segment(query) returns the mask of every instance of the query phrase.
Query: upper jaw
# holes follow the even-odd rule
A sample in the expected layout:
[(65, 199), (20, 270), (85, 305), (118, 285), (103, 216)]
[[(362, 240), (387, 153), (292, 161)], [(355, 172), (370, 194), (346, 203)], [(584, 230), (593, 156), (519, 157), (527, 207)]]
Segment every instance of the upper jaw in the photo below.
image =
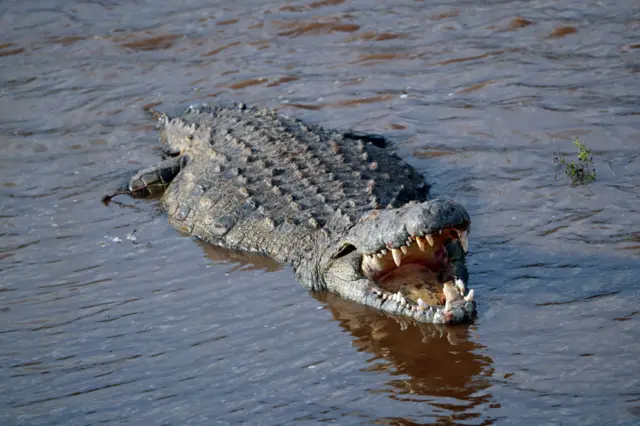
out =
[(370, 254), (378, 253), (382, 250), (400, 250), (418, 236), (417, 244), (430, 243), (436, 235), (441, 235), (444, 229), (454, 229), (460, 233), (459, 237), (461, 244), (466, 251), (468, 247), (467, 235), (470, 225), (470, 217), (466, 210), (459, 204), (453, 201), (440, 199), (436, 199), (420, 203), (408, 204), (402, 207), (388, 210), (376, 210), (365, 216), (353, 227), (348, 237), (349, 242), (356, 247), (360, 252)]
[[(468, 249), (468, 234), (470, 230), (470, 219), (468, 213), (460, 204), (447, 200), (436, 199), (428, 202), (411, 204), (395, 209), (374, 212), (362, 218), (350, 232), (348, 243), (363, 255), (362, 270), (367, 277), (376, 280), (402, 264), (415, 263), (420, 264), (435, 272), (443, 271), (450, 259), (456, 261), (454, 272), (464, 269), (465, 276), (453, 276), (467, 281), (466, 268), (458, 268), (464, 265), (464, 257)], [(451, 246), (451, 242), (458, 242), (456, 247)]]

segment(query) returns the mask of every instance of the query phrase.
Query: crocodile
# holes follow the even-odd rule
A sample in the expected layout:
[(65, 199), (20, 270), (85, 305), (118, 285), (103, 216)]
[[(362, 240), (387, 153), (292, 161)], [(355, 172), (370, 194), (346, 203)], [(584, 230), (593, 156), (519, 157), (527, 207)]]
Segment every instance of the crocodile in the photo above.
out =
[(201, 104), (189, 106), (182, 114), (173, 117), (157, 112), (164, 157), (160, 163), (141, 170), (114, 192), (103, 196), (105, 203), (118, 194), (142, 197), (158, 194), (171, 224), (181, 231), (218, 246), (266, 254), (281, 263), (291, 265), (299, 282), (311, 291), (330, 291), (350, 300), (396, 315), (402, 315), (424, 323), (459, 323), (472, 321), (476, 313), (473, 291), (465, 289), (469, 277), (465, 261), (471, 222), (469, 215), (461, 205), (449, 199), (428, 199), (430, 187), (423, 176), (391, 150), (390, 142), (381, 135), (350, 131), (329, 130), (279, 113), (272, 109), (235, 104), (226, 106)]

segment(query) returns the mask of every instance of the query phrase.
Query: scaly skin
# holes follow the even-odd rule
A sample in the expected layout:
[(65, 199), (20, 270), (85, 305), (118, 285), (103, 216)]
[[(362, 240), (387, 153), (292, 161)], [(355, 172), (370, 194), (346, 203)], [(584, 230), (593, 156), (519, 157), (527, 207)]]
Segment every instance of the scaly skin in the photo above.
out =
[[(428, 187), (419, 173), (389, 150), (383, 136), (328, 130), (277, 114), (273, 110), (248, 108), (241, 104), (233, 107), (192, 106), (176, 119), (161, 115), (161, 138), (168, 146), (167, 153), (173, 157), (134, 176), (128, 185), (105, 199), (121, 193), (138, 196), (165, 190), (162, 201), (172, 224), (181, 230), (213, 244), (236, 249), (266, 253), (280, 262), (292, 265), (298, 280), (310, 290), (328, 290), (348, 299), (389, 312), (409, 316), (421, 322), (452, 323), (471, 321), (475, 313), (475, 302), (443, 292), (442, 282), (453, 279), (466, 282), (468, 277), (464, 259), (470, 219), (463, 207), (453, 201), (437, 200), (427, 201)], [(436, 294), (456, 302), (443, 307), (416, 300), (417, 294)], [(415, 267), (395, 270), (398, 262)], [(422, 293), (421, 284), (430, 288)], [(404, 282), (406, 276), (411, 278), (411, 284)]]

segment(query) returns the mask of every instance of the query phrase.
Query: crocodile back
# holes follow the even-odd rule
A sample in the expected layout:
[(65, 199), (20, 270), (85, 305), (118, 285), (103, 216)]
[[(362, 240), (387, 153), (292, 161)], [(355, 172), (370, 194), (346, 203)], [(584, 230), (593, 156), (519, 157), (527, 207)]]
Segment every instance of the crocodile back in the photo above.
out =
[(364, 214), (372, 210), (396, 207), (411, 201), (425, 201), (429, 188), (417, 172), (388, 149), (380, 147), (379, 139), (357, 134), (329, 130), (278, 114), (274, 110), (247, 108), (241, 105), (233, 108), (210, 107), (190, 108), (181, 116), (167, 121), (163, 130), (164, 138), (171, 148), (187, 156), (188, 164), (169, 187), (163, 199), (172, 222), (181, 229), (215, 243), (235, 248), (265, 252), (284, 262), (291, 262), (317, 249), (318, 239), (332, 240), (345, 233)]

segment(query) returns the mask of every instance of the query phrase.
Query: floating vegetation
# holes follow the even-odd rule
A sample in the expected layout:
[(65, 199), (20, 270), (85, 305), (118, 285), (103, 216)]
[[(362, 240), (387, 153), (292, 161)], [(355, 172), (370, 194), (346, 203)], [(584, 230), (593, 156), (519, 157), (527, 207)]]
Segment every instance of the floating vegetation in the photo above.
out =
[(577, 137), (573, 143), (579, 149), (577, 161), (569, 161), (565, 158), (558, 155), (554, 158), (554, 162), (561, 164), (564, 168), (565, 174), (570, 178), (573, 185), (592, 183), (596, 177), (596, 171), (594, 165), (592, 154), (590, 149), (583, 144)]

